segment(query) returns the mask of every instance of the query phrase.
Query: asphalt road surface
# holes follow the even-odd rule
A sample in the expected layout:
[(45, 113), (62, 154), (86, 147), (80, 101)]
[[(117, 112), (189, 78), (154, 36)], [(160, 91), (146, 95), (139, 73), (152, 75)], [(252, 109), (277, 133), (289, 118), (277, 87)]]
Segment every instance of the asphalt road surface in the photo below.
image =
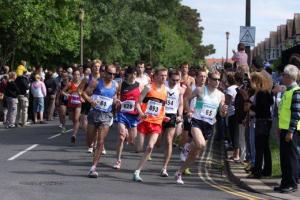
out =
[[(159, 173), (162, 166), (163, 150), (162, 148), (155, 149), (152, 155), (152, 161), (148, 162), (145, 169), (141, 174), (144, 181), (143, 183), (137, 183), (132, 181), (132, 174), (142, 154), (134, 153), (134, 149), (129, 146), (125, 146), (122, 162), (122, 168), (119, 170), (114, 170), (112, 166), (115, 160), (115, 145), (117, 137), (117, 131), (115, 127), (111, 128), (110, 132), (105, 144), (108, 153), (101, 158), (101, 163), (98, 168), (99, 175), (99, 179), (91, 179), (86, 177), (91, 164), (91, 154), (88, 153), (85, 144), (85, 134), (80, 130), (76, 145), (70, 145), (70, 138), (71, 132), (60, 134), (60, 130), (57, 125), (57, 120), (45, 125), (34, 125), (24, 128), (6, 129), (0, 128), (0, 200), (88, 200), (92, 199), (117, 200), (123, 200), (184, 199), (188, 200), (211, 199), (224, 199), (228, 200), (241, 199), (261, 199), (258, 195), (243, 190), (229, 181), (223, 173), (223, 169), (220, 145), (216, 144), (207, 145), (208, 150), (203, 155), (201, 161), (194, 165), (191, 170), (193, 172), (192, 176), (184, 177), (185, 185), (176, 185), (173, 175), (180, 164), (179, 157), (179, 150), (175, 149), (168, 172), (170, 176), (166, 178), (159, 177)], [(70, 124), (67, 130), (71, 129)]]

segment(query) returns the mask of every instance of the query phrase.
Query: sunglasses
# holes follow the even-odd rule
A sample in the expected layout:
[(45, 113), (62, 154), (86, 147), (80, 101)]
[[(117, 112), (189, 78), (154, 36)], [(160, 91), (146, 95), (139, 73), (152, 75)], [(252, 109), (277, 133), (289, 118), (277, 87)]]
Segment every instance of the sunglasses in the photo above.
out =
[(219, 78), (215, 78), (211, 77), (209, 78), (215, 81), (221, 81), (221, 79)]
[(116, 74), (117, 73), (113, 73), (106, 71), (107, 74), (111, 76), (115, 76)]

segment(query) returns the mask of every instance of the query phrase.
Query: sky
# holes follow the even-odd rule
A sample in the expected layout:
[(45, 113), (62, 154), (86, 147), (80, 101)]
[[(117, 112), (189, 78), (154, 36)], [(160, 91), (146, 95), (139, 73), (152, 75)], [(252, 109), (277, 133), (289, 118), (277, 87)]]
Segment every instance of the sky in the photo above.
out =
[[(226, 37), (225, 33), (227, 30), (230, 34), (228, 44), (229, 59), (232, 55), (232, 49), (236, 49), (239, 41), (240, 26), (245, 26), (245, 8), (246, 0), (182, 0), (182, 4), (198, 10), (200, 14), (202, 22), (199, 24), (204, 28), (203, 39), (203, 44), (213, 44), (216, 50), (215, 54), (208, 56), (211, 58), (226, 58)], [(269, 37), (271, 31), (276, 31), (278, 26), (282, 24), (286, 24), (287, 19), (293, 19), (295, 13), (300, 12), (300, 0), (251, 0), (251, 26), (256, 26), (255, 42), (256, 44)]]

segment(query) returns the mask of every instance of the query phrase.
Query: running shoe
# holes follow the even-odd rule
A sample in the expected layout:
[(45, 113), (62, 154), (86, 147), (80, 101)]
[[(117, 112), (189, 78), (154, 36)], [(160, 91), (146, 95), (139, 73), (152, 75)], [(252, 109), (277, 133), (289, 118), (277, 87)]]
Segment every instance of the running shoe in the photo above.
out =
[(62, 128), (63, 128), (63, 124), (61, 124), (57, 127)]
[(88, 151), (89, 153), (93, 153), (93, 148), (91, 147), (87, 149), (89, 150)]
[(76, 143), (76, 138), (73, 134), (73, 136), (71, 136), (71, 143), (74, 144)]
[(106, 155), (107, 153), (104, 147), (103, 148), (103, 149), (101, 153), (103, 154), (101, 155)]
[(147, 159), (149, 161), (153, 160), (152, 159), (151, 154), (150, 154)]
[(140, 177), (140, 173), (136, 171), (135, 171), (133, 175), (133, 181), (138, 182), (143, 182), (142, 178)]
[(184, 183), (182, 179), (182, 174), (181, 173), (177, 171), (175, 174), (175, 179), (177, 184), (179, 184), (183, 185)]
[(180, 154), (180, 160), (184, 162), (187, 158), (190, 151), (190, 144), (188, 143), (186, 143), (183, 148)]
[(15, 124), (12, 124), (8, 125), (8, 128), (15, 128), (16, 127)]
[(114, 165), (113, 168), (116, 169), (120, 169), (121, 167), (121, 160), (117, 160)]
[(190, 168), (186, 168), (183, 173), (183, 175), (189, 176), (192, 175), (191, 170), (190, 172)]
[(66, 133), (66, 128), (63, 126), (61, 131), (62, 133)]
[(169, 176), (166, 169), (162, 169), (160, 173), (160, 176), (163, 177), (168, 177)]
[(98, 171), (97, 173), (95, 169), (91, 169), (88, 174), (88, 177), (91, 178), (98, 178)]

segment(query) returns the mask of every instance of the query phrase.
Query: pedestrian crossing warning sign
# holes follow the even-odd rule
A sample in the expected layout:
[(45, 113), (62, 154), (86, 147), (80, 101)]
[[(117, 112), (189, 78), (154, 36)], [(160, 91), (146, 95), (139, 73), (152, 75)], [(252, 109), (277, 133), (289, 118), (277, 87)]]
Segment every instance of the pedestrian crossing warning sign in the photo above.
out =
[(245, 46), (255, 46), (255, 27), (251, 26), (252, 27), (246, 26), (240, 26), (240, 42), (245, 44)]

